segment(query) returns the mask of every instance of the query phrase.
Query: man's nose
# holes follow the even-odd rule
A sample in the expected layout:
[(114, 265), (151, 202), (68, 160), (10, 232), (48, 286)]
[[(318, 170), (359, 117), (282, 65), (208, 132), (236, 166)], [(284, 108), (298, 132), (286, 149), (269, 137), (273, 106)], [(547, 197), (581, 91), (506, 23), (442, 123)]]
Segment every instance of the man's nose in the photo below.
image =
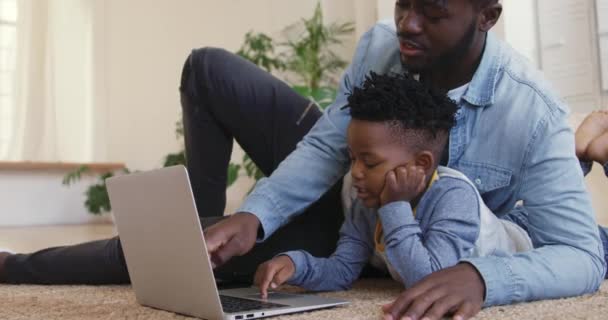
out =
[(423, 16), (417, 12), (419, 10), (415, 10), (407, 10), (403, 12), (399, 20), (397, 25), (399, 33), (408, 34), (418, 34), (422, 32), (423, 28)]

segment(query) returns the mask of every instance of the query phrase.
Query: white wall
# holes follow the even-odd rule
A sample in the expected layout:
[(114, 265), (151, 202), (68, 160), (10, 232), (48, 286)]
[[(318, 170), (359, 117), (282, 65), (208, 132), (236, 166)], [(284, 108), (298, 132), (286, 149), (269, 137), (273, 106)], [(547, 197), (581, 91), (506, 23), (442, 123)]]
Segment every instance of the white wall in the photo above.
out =
[(502, 0), (503, 8), (503, 13), (501, 19), (504, 26), (504, 40), (516, 49), (523, 55), (530, 60), (533, 65), (539, 67), (539, 60), (537, 31), (536, 10), (535, 0)]
[(389, 19), (393, 19), (394, 15), (395, 1), (385, 0), (378, 0), (376, 1), (377, 7), (377, 11), (378, 19), (380, 20)]
[(0, 196), (1, 200), (0, 221), (0, 226), (20, 226), (70, 224), (79, 224), (109, 221), (109, 215), (97, 216), (89, 214), (84, 207), (85, 198), (84, 193), (88, 186), (96, 182), (96, 177), (85, 175), (81, 181), (68, 188), (61, 184), (63, 177), (67, 172), (62, 170), (43, 171), (33, 170), (1, 170), (0, 175)]
[[(608, 108), (608, 92), (600, 89), (600, 67), (598, 53), (596, 14), (595, 0), (579, 0), (578, 4), (570, 0), (502, 0), (504, 9), (505, 37), (507, 42), (530, 60), (538, 67), (542, 69), (544, 64), (547, 78), (562, 94), (571, 109), (576, 112), (588, 112), (595, 109)], [(567, 66), (576, 64), (575, 68), (569, 70)], [(571, 80), (562, 81), (560, 77), (567, 77)]]

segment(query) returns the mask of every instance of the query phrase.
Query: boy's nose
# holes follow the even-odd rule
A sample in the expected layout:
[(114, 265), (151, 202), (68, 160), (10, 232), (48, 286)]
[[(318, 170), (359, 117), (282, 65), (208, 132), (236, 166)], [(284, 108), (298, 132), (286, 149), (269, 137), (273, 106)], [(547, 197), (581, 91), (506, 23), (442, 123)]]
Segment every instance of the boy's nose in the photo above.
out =
[(364, 178), (363, 172), (360, 167), (360, 165), (358, 165), (355, 163), (352, 168), (351, 173), (353, 180), (360, 180)]

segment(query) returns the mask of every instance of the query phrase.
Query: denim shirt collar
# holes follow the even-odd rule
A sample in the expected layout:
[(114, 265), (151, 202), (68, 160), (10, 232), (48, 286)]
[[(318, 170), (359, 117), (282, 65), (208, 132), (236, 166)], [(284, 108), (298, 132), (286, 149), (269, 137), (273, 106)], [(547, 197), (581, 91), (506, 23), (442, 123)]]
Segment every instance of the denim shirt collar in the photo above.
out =
[(485, 46), (481, 61), (473, 77), (465, 94), (462, 98), (472, 105), (480, 107), (483, 107), (494, 104), (495, 98), (495, 93), (499, 71), (501, 64), (501, 48), (500, 43), (494, 34), (488, 31)]

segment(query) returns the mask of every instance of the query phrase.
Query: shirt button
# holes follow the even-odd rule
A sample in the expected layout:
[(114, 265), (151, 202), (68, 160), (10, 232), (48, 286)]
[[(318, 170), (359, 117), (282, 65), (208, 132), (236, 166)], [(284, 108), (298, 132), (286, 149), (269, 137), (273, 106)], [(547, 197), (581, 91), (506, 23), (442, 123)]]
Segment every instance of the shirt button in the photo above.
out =
[(480, 185), (482, 183), (481, 179), (478, 178), (474, 180), (475, 184)]

